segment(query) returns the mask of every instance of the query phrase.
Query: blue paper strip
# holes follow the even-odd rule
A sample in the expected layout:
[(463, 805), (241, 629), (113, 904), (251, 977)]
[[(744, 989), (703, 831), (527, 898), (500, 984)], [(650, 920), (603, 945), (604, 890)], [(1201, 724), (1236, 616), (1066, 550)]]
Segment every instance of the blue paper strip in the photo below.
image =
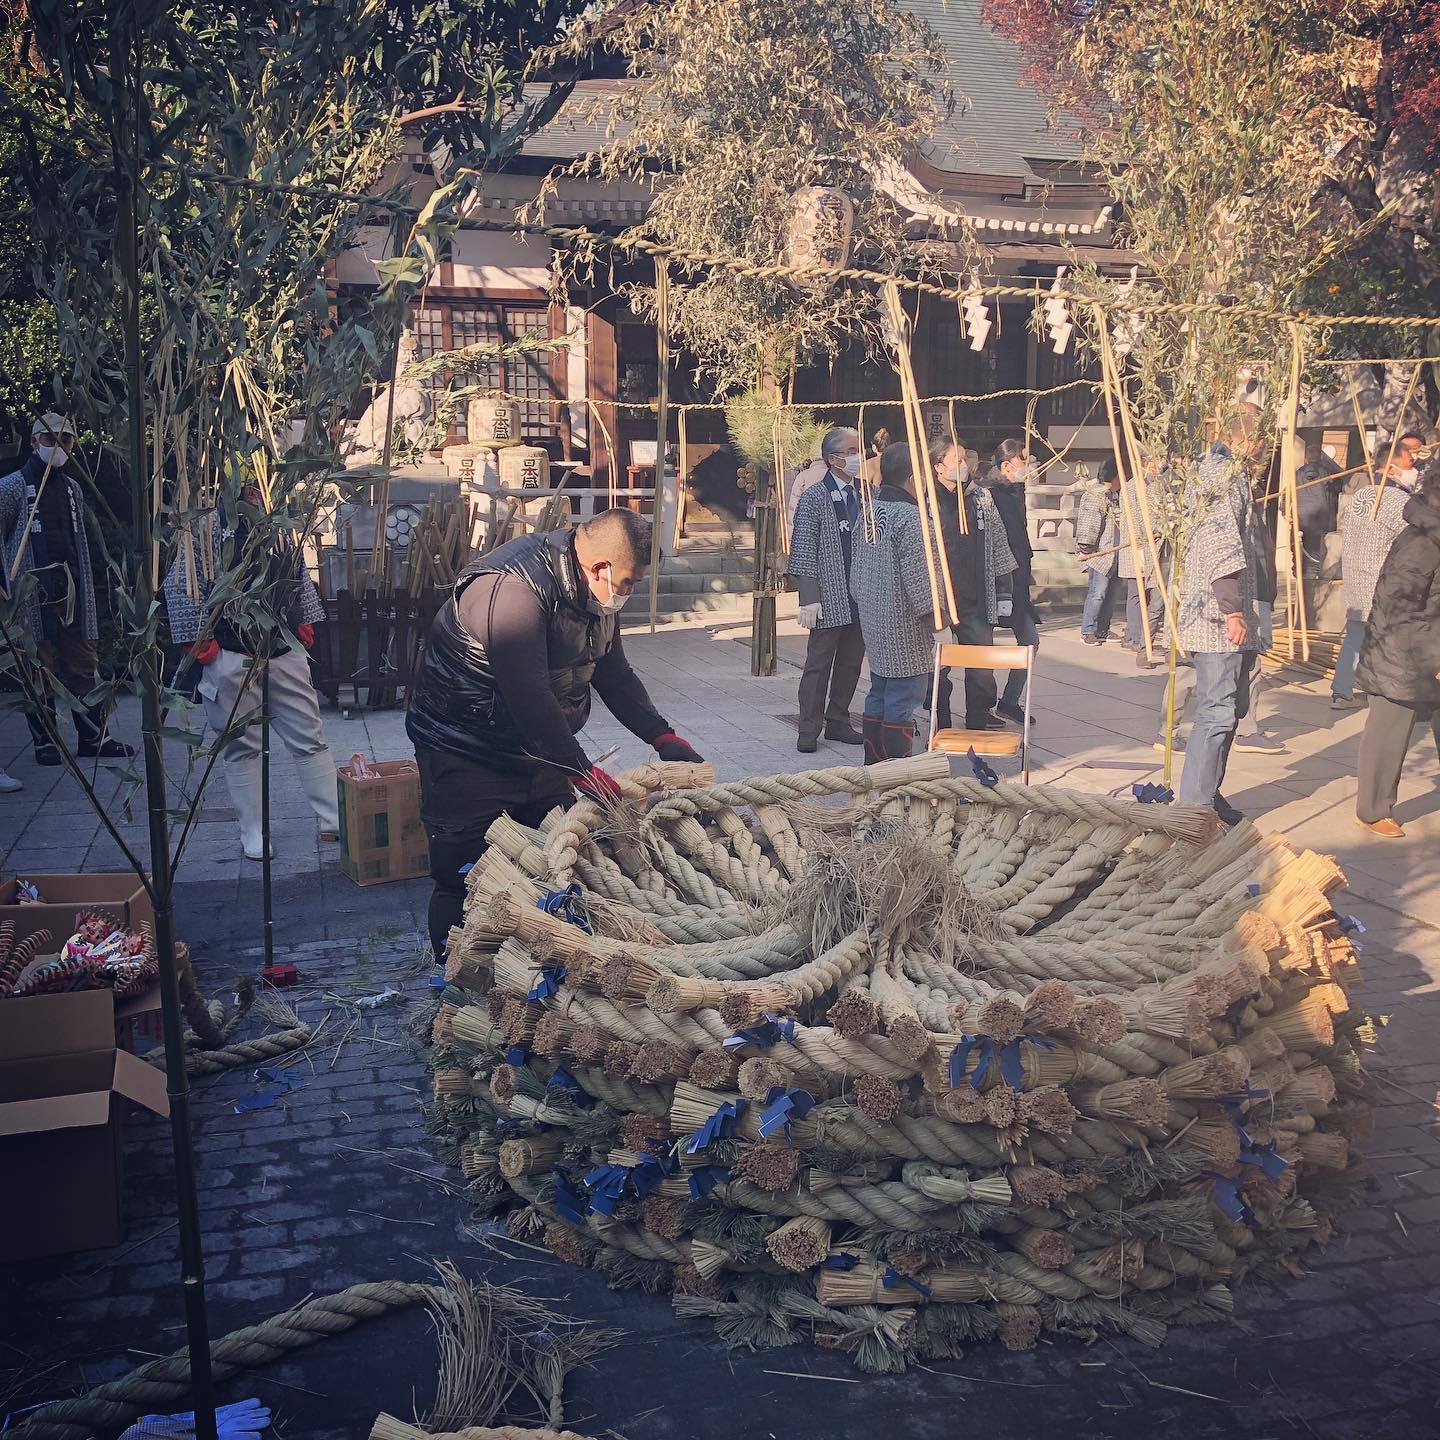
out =
[(567, 976), (567, 969), (562, 965), (545, 965), (540, 968), (538, 977), (528, 992), (528, 999), (532, 1001), (540, 1001), (555, 995)]
[(1157, 783), (1137, 783), (1132, 786), (1132, 792), (1136, 800), (1142, 803), (1155, 804), (1167, 804), (1174, 801), (1174, 792), (1167, 786)]
[(792, 1120), (804, 1118), (816, 1103), (813, 1095), (803, 1089), (778, 1087), (771, 1088), (767, 1095), (759, 1126), (759, 1135), (763, 1140), (782, 1129), (787, 1143), (790, 1139), (790, 1125)]
[(576, 1190), (564, 1172), (557, 1168), (553, 1173), (555, 1189), (554, 1207), (560, 1216), (574, 1225), (583, 1225), (587, 1201)]
[(769, 1048), (783, 1039), (794, 1041), (795, 1023), (792, 1019), (783, 1019), (766, 1011), (760, 1024), (740, 1029), (722, 1042), (722, 1047), (728, 1051), (738, 1050), (746, 1045), (753, 1045), (761, 1049)]
[(998, 775), (991, 767), (978, 757), (972, 745), (968, 750), (967, 755), (975, 778), (986, 787), (993, 787), (998, 785)]
[(932, 1294), (932, 1289), (913, 1277), (905, 1275), (898, 1271), (892, 1266), (887, 1266), (883, 1279), (883, 1285), (886, 1289), (907, 1286), (913, 1288), (925, 1299), (929, 1299)]
[(537, 907), (546, 913), (565, 920), (575, 925), (588, 935), (594, 933), (583, 899), (583, 893), (579, 884), (573, 882), (563, 890), (549, 890), (535, 902)]
[(829, 1254), (821, 1263), (820, 1268), (848, 1271), (854, 1268), (858, 1263), (858, 1257), (852, 1254), (844, 1252)]
[(718, 1186), (728, 1184), (731, 1178), (731, 1172), (727, 1167), (717, 1166), (705, 1166), (688, 1173), (689, 1188), (692, 1200), (698, 1200), (709, 1194)]
[(687, 1153), (694, 1154), (705, 1148), (714, 1141), (729, 1134), (734, 1122), (748, 1109), (748, 1103), (744, 1098), (722, 1103), (692, 1135), (687, 1145)]

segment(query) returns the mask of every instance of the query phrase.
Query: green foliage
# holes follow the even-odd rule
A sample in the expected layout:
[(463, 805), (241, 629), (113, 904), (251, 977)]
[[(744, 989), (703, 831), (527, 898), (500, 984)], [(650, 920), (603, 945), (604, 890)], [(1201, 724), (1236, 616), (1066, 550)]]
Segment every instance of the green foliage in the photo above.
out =
[[(1354, 125), (1309, 78), (1287, 35), (1284, 12), (1267, 5), (1234, 6), (1226, 0), (1141, 0), (1123, 7), (1097, 5), (1075, 34), (1067, 63), (1091, 91), (1110, 97), (1103, 121), (1089, 139), (1088, 151), (1119, 206), (1118, 231), (1148, 275), (1136, 292), (1183, 305), (1217, 305), (1215, 310), (1110, 317), (1110, 333), (1122, 352), (1129, 404), (1162, 535), (1181, 550), (1188, 527), (1214, 497), (1202, 492), (1197, 466), (1224, 417), (1234, 410), (1247, 374), (1261, 382), (1244, 397), (1260, 405), (1259, 429), (1268, 430), (1286, 390), (1292, 335), (1286, 322), (1222, 307), (1232, 305), (1293, 312), (1310, 277), (1357, 242), (1364, 227), (1336, 220), (1319, 204), (1317, 187), (1324, 177), (1342, 178)], [(1121, 298), (1129, 286), (1078, 259), (1068, 286), (1101, 300)], [(1100, 353), (1099, 313), (1081, 310), (1082, 345)]]
[(725, 405), (725, 419), (732, 446), (748, 462), (769, 471), (774, 469), (776, 443), (787, 467), (801, 464), (819, 455), (820, 442), (828, 427), (807, 409), (783, 409), (762, 389), (750, 389), (728, 400)]
[[(650, 194), (647, 218), (630, 232), (689, 251), (764, 265), (783, 262), (796, 192), (807, 186), (841, 187), (855, 206), (855, 235), (867, 263), (879, 269), (925, 268), (926, 252), (904, 236), (906, 214), (890, 195), (888, 181), (908, 154), (929, 136), (954, 103), (944, 78), (948, 62), (937, 36), (895, 0), (708, 0), (703, 4), (622, 6), (574, 41), (577, 49), (599, 41), (626, 58), (634, 83), (596, 102), (596, 120), (607, 130), (607, 143), (566, 171), (644, 187)], [(698, 262), (677, 264), (678, 280), (670, 292), (670, 319), (676, 336), (726, 388), (753, 383), (761, 358), (776, 376), (835, 351), (846, 335), (879, 336), (873, 292), (845, 284), (800, 288), (769, 279), (744, 277)], [(653, 291), (638, 285), (629, 294), (641, 314), (655, 314)]]
[[(12, 36), (0, 105), (5, 212), (0, 220), (0, 295), (35, 295), (36, 332), (22, 339), (12, 383), (61, 385), (53, 400), (78, 421), (90, 470), (119, 469), (153, 548), (107, 525), (99, 587), (116, 636), (116, 686), (148, 671), (160, 633), (159, 581), (173, 564), (213, 582), (202, 612), (202, 638), (221, 614), (245, 633), (289, 632), (272, 558), (302, 548), (321, 510), (375, 474), (344, 469), (339, 453), (351, 398), (379, 372), (416, 291), (430, 275), (481, 170), (515, 144), (564, 87), (531, 106), (514, 108), (525, 37), (572, 8), (546, 4), (517, 29), (504, 8), (478, 4), (282, 3), (118, 6), (33, 0), (22, 33)], [(410, 219), (418, 172), (401, 158), (401, 115), (465, 75), (465, 100), (439, 118), (456, 146), (473, 139), (479, 150), (452, 148), (457, 173)], [(333, 265), (377, 219), (390, 225), (389, 261), (374, 306), (337, 313), (325, 286)], [(144, 473), (130, 473), (132, 411), (122, 324), (132, 244), (138, 251)], [(210, 519), (216, 505), (251, 522), (246, 545), (228, 540), (210, 577)], [(191, 750), (185, 793), (191, 819), (225, 735), (204, 750)], [(49, 311), (58, 363), (42, 349)], [(424, 38), (449, 44), (443, 56), (416, 48)], [(138, 226), (127, 224), (125, 194), (136, 195)], [(258, 484), (264, 503), (241, 502), (242, 489)], [(255, 723), (250, 699), (235, 725)]]

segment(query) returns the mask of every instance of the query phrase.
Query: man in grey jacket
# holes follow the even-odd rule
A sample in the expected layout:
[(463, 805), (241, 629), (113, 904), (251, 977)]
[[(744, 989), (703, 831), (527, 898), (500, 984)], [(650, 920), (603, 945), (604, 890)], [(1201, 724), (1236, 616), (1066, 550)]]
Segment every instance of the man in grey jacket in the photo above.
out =
[(1250, 520), (1251, 490), (1245, 467), (1265, 447), (1253, 406), (1237, 412), (1224, 427), (1226, 441), (1217, 441), (1198, 466), (1194, 503), (1199, 515), (1181, 541), (1178, 607), (1178, 638), (1181, 649), (1190, 656), (1195, 669), (1197, 704), (1180, 785), (1181, 802), (1212, 806), (1225, 824), (1236, 824), (1244, 817), (1219, 793), (1239, 722), (1249, 709), (1251, 677), (1260, 640), (1256, 609), (1258, 553)]
[(98, 604), (84, 515), (84, 493), (68, 467), (77, 442), (73, 424), (50, 412), (33, 422), (32, 451), (20, 469), (0, 479), (0, 552), (3, 556), (0, 596), (6, 596), (13, 636), (28, 638), (42, 672), (44, 714), (26, 714), (39, 766), (60, 766), (62, 755), (50, 736), (58, 734), (50, 677), (54, 677), (82, 707), (72, 711), (80, 758), (128, 759), (134, 749), (106, 735), (104, 704), (82, 705), (86, 696), (97, 688)]
[(829, 430), (821, 441), (821, 455), (826, 467), (823, 479), (807, 488), (797, 503), (792, 529), (788, 570), (799, 586), (799, 622), (810, 632), (799, 690), (799, 752), (815, 753), (822, 728), (826, 739), (845, 744), (860, 744), (864, 738), (852, 728), (850, 709), (866, 651), (850, 589), (853, 543), (860, 519), (857, 485), (861, 462), (859, 436), (854, 429), (839, 427)]
[(871, 535), (861, 526), (855, 538), (851, 586), (868, 655), (871, 680), (863, 715), (866, 764), (910, 755), (914, 733), (914, 716), (924, 697), (934, 662), (935, 619), (929, 574), (908, 443), (887, 446), (880, 458), (881, 485), (873, 495), (874, 523)]

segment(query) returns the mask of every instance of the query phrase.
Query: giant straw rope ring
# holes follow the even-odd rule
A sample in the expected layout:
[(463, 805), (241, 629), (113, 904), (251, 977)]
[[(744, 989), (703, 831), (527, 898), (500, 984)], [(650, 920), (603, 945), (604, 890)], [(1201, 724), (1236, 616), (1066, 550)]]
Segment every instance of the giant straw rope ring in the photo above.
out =
[(1369, 1132), (1374, 1109), (1359, 1053), (1367, 1022), (1346, 998), (1357, 955), (1329, 898), (1345, 879), (1334, 862), (1243, 824), (1222, 836), (1209, 810), (952, 775), (944, 755), (716, 785), (708, 766), (652, 765), (621, 777), (627, 803), (607, 810), (588, 798), (531, 830), (501, 816), (469, 878), (464, 924), (451, 933), (444, 994), (434, 1024), (435, 1130), (481, 1209), (503, 1210), (565, 1260), (599, 1266), (617, 1283), (672, 1290), (680, 1314), (713, 1316), (730, 1344), (786, 1343), (804, 1335), (882, 1371), (989, 1337), (1023, 1349), (1045, 1331), (1088, 1337), (1114, 1331), (1158, 1345), (1169, 1325), (1221, 1321), (1233, 1311), (1231, 1284), (1251, 1271), (1292, 1271), (1298, 1251), (1328, 1239), (1365, 1180), (1350, 1143)]

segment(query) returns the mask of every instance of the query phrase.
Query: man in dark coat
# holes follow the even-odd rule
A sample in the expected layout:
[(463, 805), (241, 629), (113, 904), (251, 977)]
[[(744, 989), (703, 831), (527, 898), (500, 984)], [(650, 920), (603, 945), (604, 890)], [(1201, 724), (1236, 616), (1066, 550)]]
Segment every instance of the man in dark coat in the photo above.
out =
[[(982, 482), (989, 488), (1004, 525), (1009, 546), (1017, 567), (1012, 577), (1012, 595), (1009, 613), (1001, 620), (1002, 627), (1012, 630), (1017, 645), (1039, 647), (1038, 613), (1031, 600), (1033, 551), (1029, 537), (1025, 487), (1031, 473), (1029, 458), (1021, 441), (1012, 439), (1001, 442), (993, 454), (992, 466)], [(1026, 678), (1025, 671), (1015, 670), (1009, 674), (994, 713), (1023, 726), (1025, 718), (1021, 703)]]
[(1426, 473), (1420, 493), (1407, 503), (1403, 516), (1408, 525), (1392, 545), (1380, 573), (1357, 674), (1360, 685), (1369, 693), (1369, 708), (1359, 756), (1357, 816), (1362, 827), (1383, 838), (1400, 838), (1405, 833), (1392, 814), (1404, 759), (1417, 720), (1429, 720), (1440, 751), (1440, 470)]
[(623, 653), (617, 614), (644, 576), (650, 550), (650, 523), (626, 510), (614, 508), (573, 529), (522, 536), (464, 568), (434, 622), (405, 725), (415, 746), (434, 889), (428, 913), (434, 957), (442, 960), (450, 929), (462, 920), (466, 872), (486, 847), (486, 831), (502, 812), (533, 828), (555, 807), (571, 804), (573, 788), (607, 800), (620, 798), (617, 783), (587, 757), (576, 738), (590, 716), (592, 687), (617, 719), (665, 760), (695, 762), (701, 758), (660, 716)]

